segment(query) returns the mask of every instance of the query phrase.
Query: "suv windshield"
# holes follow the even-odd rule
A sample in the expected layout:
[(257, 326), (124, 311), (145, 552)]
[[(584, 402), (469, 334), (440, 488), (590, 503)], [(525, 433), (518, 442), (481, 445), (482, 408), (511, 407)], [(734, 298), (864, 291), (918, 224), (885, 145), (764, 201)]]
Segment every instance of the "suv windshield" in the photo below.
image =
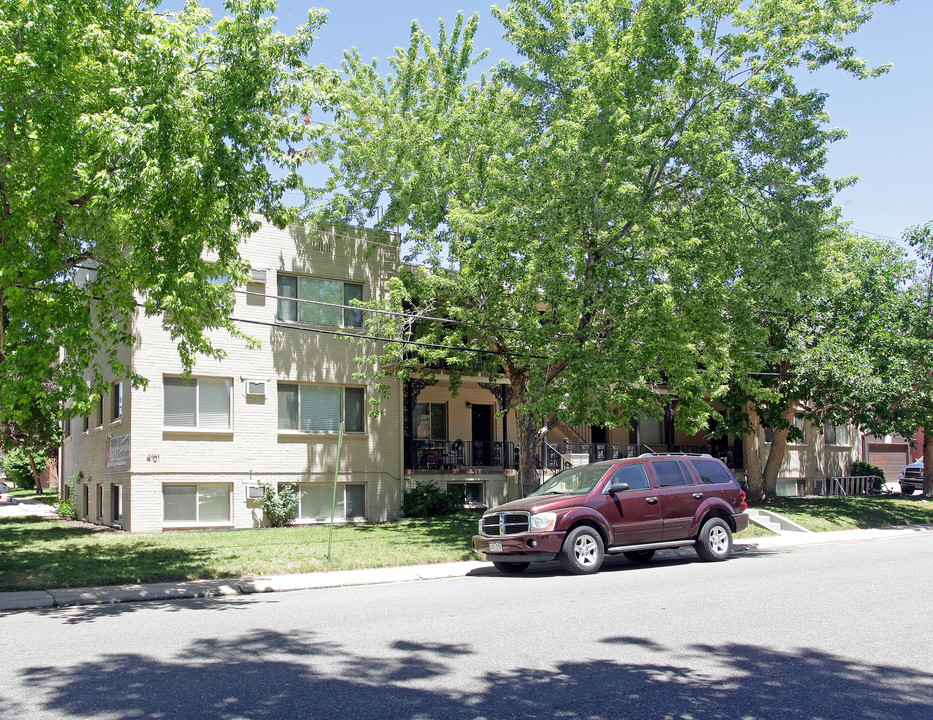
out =
[(555, 475), (531, 493), (530, 496), (536, 496), (550, 494), (562, 494), (581, 495), (588, 494), (608, 471), (612, 465), (600, 465), (593, 464), (570, 468)]

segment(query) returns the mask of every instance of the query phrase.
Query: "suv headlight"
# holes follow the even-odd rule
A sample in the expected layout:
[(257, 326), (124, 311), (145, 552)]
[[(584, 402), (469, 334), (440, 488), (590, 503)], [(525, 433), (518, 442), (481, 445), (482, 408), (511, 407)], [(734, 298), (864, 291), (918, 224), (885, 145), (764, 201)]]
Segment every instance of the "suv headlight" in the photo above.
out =
[(530, 530), (533, 532), (545, 532), (552, 531), (556, 524), (557, 515), (553, 512), (545, 512), (541, 513), (535, 514), (530, 517)]

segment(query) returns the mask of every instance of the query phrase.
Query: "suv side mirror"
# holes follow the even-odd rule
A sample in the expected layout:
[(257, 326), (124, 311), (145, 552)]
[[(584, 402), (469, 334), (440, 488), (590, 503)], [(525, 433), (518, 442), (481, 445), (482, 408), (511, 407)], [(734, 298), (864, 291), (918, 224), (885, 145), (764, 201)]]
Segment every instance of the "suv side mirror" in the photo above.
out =
[(630, 484), (623, 482), (618, 483), (613, 483), (608, 487), (607, 492), (610, 495), (614, 495), (618, 493), (624, 492), (630, 489)]

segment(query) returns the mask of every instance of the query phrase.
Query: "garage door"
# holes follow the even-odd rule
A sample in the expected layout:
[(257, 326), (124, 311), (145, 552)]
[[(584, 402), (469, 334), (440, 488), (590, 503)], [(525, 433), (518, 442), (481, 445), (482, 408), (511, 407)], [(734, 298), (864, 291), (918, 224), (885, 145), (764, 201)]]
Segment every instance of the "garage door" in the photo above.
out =
[(897, 444), (869, 443), (868, 448), (868, 461), (884, 470), (886, 482), (895, 482), (899, 472), (905, 465), (909, 464), (909, 447), (906, 443)]

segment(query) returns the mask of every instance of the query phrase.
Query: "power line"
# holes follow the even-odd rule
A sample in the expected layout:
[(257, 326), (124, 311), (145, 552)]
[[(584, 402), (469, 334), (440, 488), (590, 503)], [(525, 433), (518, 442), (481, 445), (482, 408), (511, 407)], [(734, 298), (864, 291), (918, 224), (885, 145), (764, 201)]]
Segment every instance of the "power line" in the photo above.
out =
[[(524, 332), (522, 328), (481, 323), (463, 320), (386, 310), (374, 308), (366, 308), (361, 306), (306, 299), (267, 293), (258, 293), (253, 291), (234, 289), (234, 293), (250, 296), (267, 298), (290, 302), (302, 303), (326, 307), (330, 307), (360, 312), (365, 312), (416, 320), (420, 320), (492, 330), (499, 330), (518, 333)], [(556, 333), (553, 337), (572, 337), (566, 334)]]
[(320, 334), (358, 339), (379, 341), (408, 346), (415, 346), (436, 349), (462, 351), (501, 357), (512, 357), (536, 359), (548, 359), (548, 357), (507, 351), (498, 351), (462, 346), (455, 346), (421, 342), (420, 341), (383, 337), (337, 330), (328, 330), (321, 328), (296, 325), (285, 325), (281, 323), (230, 317), (231, 321), (258, 325), (282, 329), (291, 329)]

